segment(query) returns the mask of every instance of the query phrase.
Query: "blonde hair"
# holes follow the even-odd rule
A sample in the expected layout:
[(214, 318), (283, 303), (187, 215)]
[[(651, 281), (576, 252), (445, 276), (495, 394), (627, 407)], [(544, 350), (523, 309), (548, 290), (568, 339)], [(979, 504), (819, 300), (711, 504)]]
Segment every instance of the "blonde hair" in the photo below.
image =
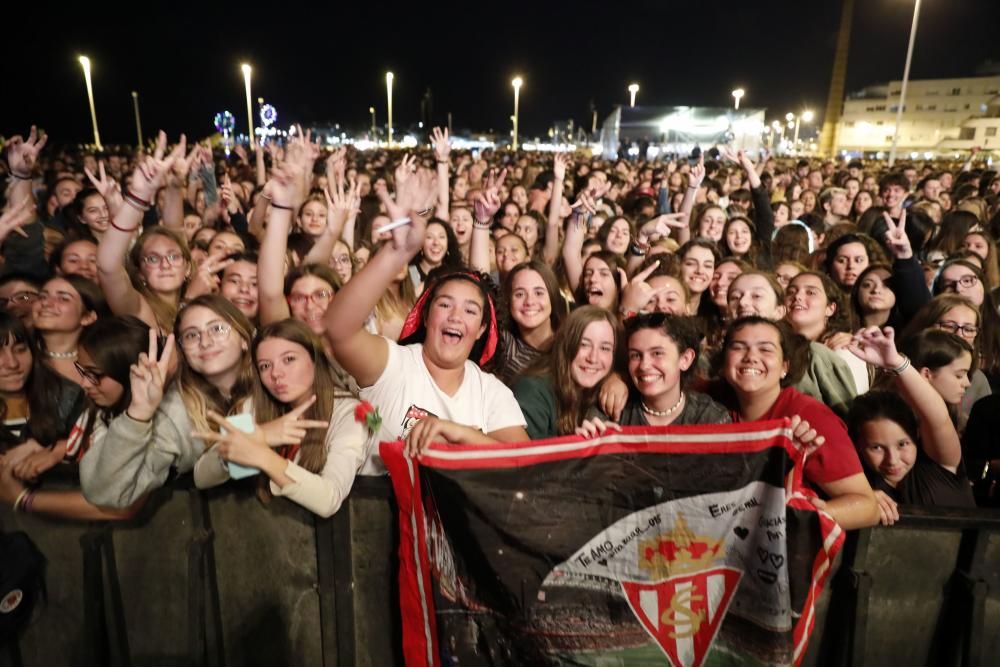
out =
[[(155, 316), (158, 327), (161, 331), (168, 332), (174, 328), (175, 321), (178, 316), (178, 307), (150, 289), (141, 277), (139, 270), (142, 262), (142, 255), (145, 245), (151, 238), (159, 236), (171, 240), (177, 244), (184, 258), (189, 274), (193, 266), (192, 259), (185, 237), (168, 228), (158, 225), (148, 229), (142, 233), (130, 251), (129, 256), (132, 266), (129, 274), (134, 287), (143, 297)], [(187, 279), (178, 291), (178, 297), (183, 294)]]
[(250, 349), (253, 337), (253, 329), (246, 316), (226, 299), (218, 295), (202, 295), (184, 305), (177, 314), (175, 332), (178, 348), (180, 348), (180, 326), (184, 313), (194, 307), (207, 308), (220, 316), (245, 343), (240, 360), (240, 367), (237, 379), (228, 398), (191, 367), (182, 351), (180, 355), (180, 368), (177, 380), (177, 386), (195, 430), (204, 431), (216, 430), (207, 418), (207, 412), (211, 410), (223, 415), (228, 415), (238, 411), (251, 396), (256, 379), (256, 373), (253, 367)]

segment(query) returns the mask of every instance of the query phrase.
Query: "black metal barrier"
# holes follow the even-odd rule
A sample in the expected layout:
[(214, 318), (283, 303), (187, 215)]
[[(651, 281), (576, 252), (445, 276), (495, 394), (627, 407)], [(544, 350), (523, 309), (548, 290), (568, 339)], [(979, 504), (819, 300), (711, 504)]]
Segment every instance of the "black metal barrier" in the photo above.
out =
[[(0, 528), (27, 531), (48, 559), (48, 599), (18, 642), (0, 650), (0, 666), (100, 665), (145, 667), (274, 665), (401, 666), (401, 621), (397, 600), (396, 510), (387, 479), (359, 478), (348, 501), (334, 517), (323, 521), (284, 499), (261, 504), (252, 480), (202, 493), (180, 482), (157, 492), (136, 519), (116, 524), (62, 522), (0, 510)], [(1000, 649), (1000, 511), (923, 511), (913, 508), (897, 526), (858, 531), (850, 536), (836, 573), (818, 605), (817, 620), (805, 665), (994, 665)]]

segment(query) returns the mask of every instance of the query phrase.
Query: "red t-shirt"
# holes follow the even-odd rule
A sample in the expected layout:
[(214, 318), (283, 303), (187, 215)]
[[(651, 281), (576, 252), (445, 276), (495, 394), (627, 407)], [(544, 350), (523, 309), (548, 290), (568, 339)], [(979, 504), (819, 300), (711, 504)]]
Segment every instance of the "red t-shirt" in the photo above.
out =
[[(859, 458), (842, 420), (828, 407), (810, 396), (804, 394), (791, 387), (786, 387), (781, 392), (769, 411), (760, 418), (761, 421), (789, 417), (797, 415), (809, 422), (810, 426), (825, 438), (825, 443), (808, 457), (804, 470), (804, 479), (814, 486), (836, 481), (863, 472)], [(742, 421), (737, 411), (732, 411), (734, 422)]]

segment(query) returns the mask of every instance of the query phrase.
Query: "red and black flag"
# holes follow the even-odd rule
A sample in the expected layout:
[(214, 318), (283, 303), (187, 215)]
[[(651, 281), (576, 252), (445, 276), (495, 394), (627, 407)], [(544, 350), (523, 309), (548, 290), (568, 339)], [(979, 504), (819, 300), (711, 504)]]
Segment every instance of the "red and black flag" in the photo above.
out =
[(382, 443), (381, 454), (391, 475), (400, 511), (400, 589), (406, 665), (673, 665), (689, 667), (744, 659), (766, 665), (796, 664), (802, 659), (814, 620), (814, 606), (844, 535), (831, 517), (815, 509), (800, 481), (804, 455), (791, 441), (787, 421), (684, 427), (630, 428), (592, 440), (568, 437), (514, 444), (432, 446), (418, 460), (403, 456), (401, 443)]

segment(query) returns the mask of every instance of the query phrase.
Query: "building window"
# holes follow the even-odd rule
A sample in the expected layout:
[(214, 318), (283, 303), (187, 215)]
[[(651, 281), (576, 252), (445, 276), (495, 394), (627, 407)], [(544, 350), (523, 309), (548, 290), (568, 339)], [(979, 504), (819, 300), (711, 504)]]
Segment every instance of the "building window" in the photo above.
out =
[(972, 127), (964, 127), (960, 129), (959, 140), (971, 140), (975, 139), (976, 128)]
[(855, 126), (855, 122), (853, 121), (849, 121), (845, 123), (845, 126), (850, 128)]
[(997, 127), (988, 127), (986, 128), (985, 129), (985, 136), (988, 137), (995, 137), (997, 134)]
[(923, 105), (919, 105), (919, 103), (916, 107), (916, 111), (923, 111), (924, 109)]
[(927, 110), (930, 111), (936, 111), (937, 107), (936, 105), (928, 105)]
[(953, 88), (951, 91), (950, 95), (956, 96), (961, 94), (961, 88)]
[(887, 143), (891, 143), (893, 139), (893, 136), (891, 135), (887, 135), (884, 141)]

